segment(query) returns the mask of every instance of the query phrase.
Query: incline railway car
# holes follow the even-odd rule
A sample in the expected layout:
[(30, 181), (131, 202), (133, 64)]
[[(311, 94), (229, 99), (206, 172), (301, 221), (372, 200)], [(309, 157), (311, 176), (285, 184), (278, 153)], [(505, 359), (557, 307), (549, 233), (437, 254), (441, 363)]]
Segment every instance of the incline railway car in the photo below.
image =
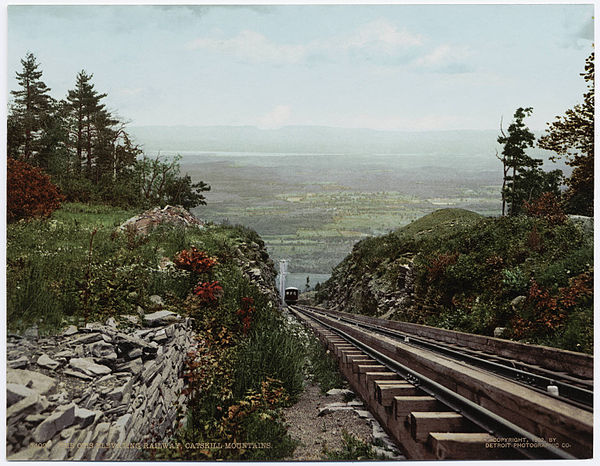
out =
[(299, 291), (298, 288), (293, 287), (289, 287), (285, 289), (285, 300), (286, 304), (290, 305), (291, 304), (296, 304), (298, 300)]

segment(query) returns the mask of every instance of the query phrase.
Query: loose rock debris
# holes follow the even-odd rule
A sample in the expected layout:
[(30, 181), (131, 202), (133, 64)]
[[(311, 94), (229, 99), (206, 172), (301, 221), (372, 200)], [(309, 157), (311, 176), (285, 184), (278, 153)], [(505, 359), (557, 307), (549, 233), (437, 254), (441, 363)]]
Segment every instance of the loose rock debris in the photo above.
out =
[(343, 389), (332, 389), (325, 395), (321, 394), (318, 386), (314, 384), (309, 384), (297, 403), (293, 406), (284, 410), (284, 418), (288, 428), (288, 432), (292, 438), (300, 442), (293, 455), (286, 460), (303, 461), (313, 461), (327, 459), (323, 456), (325, 450), (331, 451), (340, 450), (343, 445), (343, 430), (365, 442), (371, 444), (375, 453), (391, 460), (402, 460), (406, 458), (401, 454), (374, 417), (366, 409), (364, 405), (360, 400), (344, 401), (344, 398), (354, 394), (351, 390)]

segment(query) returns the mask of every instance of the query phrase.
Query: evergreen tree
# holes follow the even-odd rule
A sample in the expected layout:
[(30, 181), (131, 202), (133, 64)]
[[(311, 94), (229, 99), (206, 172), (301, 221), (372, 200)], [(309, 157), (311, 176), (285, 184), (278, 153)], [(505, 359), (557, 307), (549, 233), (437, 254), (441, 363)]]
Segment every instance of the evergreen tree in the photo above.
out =
[(119, 130), (114, 127), (120, 122), (111, 116), (111, 114), (99, 105), (95, 106), (97, 110), (89, 127), (86, 131), (91, 142), (91, 148), (88, 153), (86, 172), (95, 184), (99, 184), (101, 179), (105, 174), (112, 179), (114, 172), (114, 148)]
[(77, 74), (75, 88), (69, 91), (65, 100), (57, 101), (48, 96), (50, 90), (41, 80), (42, 72), (33, 54), (28, 53), (25, 59), (21, 60), (24, 69), (16, 74), (20, 88), (10, 93), (15, 97), (9, 107), (7, 126), (7, 155), (15, 159), (19, 158), (44, 169), (60, 187), (67, 200), (86, 202), (104, 202), (125, 207), (131, 206), (177, 204), (189, 208), (206, 204), (203, 192), (210, 190), (210, 186), (201, 181), (193, 184), (190, 175), (180, 176), (179, 157), (167, 163), (158, 158), (138, 160), (141, 150), (132, 140), (126, 130), (126, 124), (113, 116), (102, 101), (107, 95), (96, 91), (92, 82), (93, 75), (83, 70)]
[(582, 74), (587, 84), (588, 90), (584, 95), (584, 102), (566, 111), (564, 116), (557, 116), (555, 121), (548, 124), (547, 133), (542, 136), (539, 141), (539, 147), (558, 153), (558, 157), (566, 157), (566, 164), (574, 168), (570, 177), (566, 181), (568, 188), (564, 195), (567, 211), (571, 213), (592, 216), (593, 212), (594, 182), (594, 51), (586, 58), (585, 70)]
[(25, 133), (22, 120), (17, 115), (17, 110), (13, 103), (9, 108), (7, 119), (7, 156), (14, 159), (20, 158), (20, 149), (24, 146), (25, 138)]
[[(96, 92), (92, 81), (93, 75), (83, 70), (77, 75), (76, 87), (68, 92), (67, 100), (70, 111), (71, 131), (71, 144), (75, 154), (74, 160), (75, 172), (79, 174), (84, 173), (86, 177), (93, 185), (108, 184), (113, 186), (122, 171), (131, 171), (136, 162), (137, 157), (141, 152), (137, 145), (133, 144), (125, 129), (125, 124), (113, 116), (106, 108), (102, 101), (108, 94)], [(131, 175), (128, 180), (135, 179)]]
[(188, 174), (183, 176), (174, 176), (167, 181), (165, 192), (167, 204), (178, 205), (188, 209), (201, 205), (206, 205), (206, 199), (202, 192), (210, 191), (211, 187), (202, 181), (193, 184), (191, 178)]
[(76, 152), (75, 163), (74, 165), (76, 173), (81, 173), (83, 162), (84, 132), (84, 127), (85, 115), (84, 108), (89, 86), (89, 81), (91, 77), (86, 74), (84, 70), (77, 75), (76, 85), (75, 89), (68, 91), (67, 100), (71, 115), (71, 140)]
[(22, 71), (16, 73), (17, 79), (20, 89), (10, 92), (14, 98), (9, 117), (8, 128), (8, 154), (17, 155), (26, 162), (43, 166), (47, 165), (47, 160), (40, 160), (40, 153), (44, 147), (44, 133), (53, 125), (52, 118), (52, 108), (53, 100), (49, 95), (50, 90), (41, 79), (43, 73), (37, 60), (32, 53), (28, 53), (25, 58), (21, 60)]
[(53, 176), (64, 173), (69, 167), (68, 139), (69, 135), (68, 124), (68, 111), (64, 101), (57, 101), (53, 99), (50, 106), (51, 110), (47, 117), (45, 128), (39, 140), (39, 151), (38, 155), (39, 165), (43, 167), (47, 172)]
[(100, 177), (98, 171), (93, 174), (93, 168), (95, 164), (95, 156), (94, 149), (102, 149), (102, 144), (108, 138), (102, 133), (116, 123), (105, 109), (105, 105), (100, 101), (107, 95), (98, 93), (91, 82), (93, 75), (82, 70), (77, 76), (75, 89), (68, 91), (67, 100), (71, 109), (72, 129), (72, 140), (76, 151), (75, 168), (77, 173), (81, 173), (84, 167), (86, 176), (97, 182)]
[(534, 146), (535, 136), (522, 121), (533, 112), (532, 108), (518, 108), (515, 113), (513, 121), (509, 126), (506, 133), (501, 127), (501, 134), (497, 140), (500, 144), (504, 144), (501, 157), (497, 157), (503, 162), (502, 215), (516, 215), (521, 212), (524, 201), (531, 201), (537, 198), (544, 192), (549, 192), (559, 195), (562, 175), (559, 169), (551, 172), (544, 172), (541, 167), (544, 161), (528, 156), (525, 150)]

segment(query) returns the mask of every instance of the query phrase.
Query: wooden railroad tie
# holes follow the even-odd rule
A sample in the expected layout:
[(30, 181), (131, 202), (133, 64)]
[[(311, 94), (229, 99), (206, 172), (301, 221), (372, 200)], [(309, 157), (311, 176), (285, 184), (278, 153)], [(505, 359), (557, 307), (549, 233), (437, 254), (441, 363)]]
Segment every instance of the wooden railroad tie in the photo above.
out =
[(430, 396), (395, 396), (393, 401), (395, 418), (403, 422), (407, 420), (407, 416), (412, 412), (421, 411), (421, 412), (436, 411), (443, 409), (443, 405), (435, 398)]
[(374, 380), (376, 398), (379, 404), (385, 407), (391, 407), (394, 401), (394, 397), (399, 396), (416, 396), (419, 390), (413, 385), (407, 382), (399, 382), (379, 380)]
[(411, 412), (408, 418), (410, 426), (411, 434), (414, 440), (421, 442), (425, 442), (431, 432), (441, 433), (454, 432), (464, 432), (470, 429), (468, 421), (461, 415), (455, 412), (443, 412), (435, 411), (433, 412)]

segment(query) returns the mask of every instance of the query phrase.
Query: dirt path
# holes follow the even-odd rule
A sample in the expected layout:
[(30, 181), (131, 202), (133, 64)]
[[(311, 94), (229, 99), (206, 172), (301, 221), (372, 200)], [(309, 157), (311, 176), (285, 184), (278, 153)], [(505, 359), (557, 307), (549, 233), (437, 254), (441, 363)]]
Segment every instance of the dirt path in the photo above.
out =
[[(292, 438), (300, 441), (300, 445), (296, 449), (292, 457), (286, 460), (301, 461), (307, 461), (324, 460), (324, 450), (340, 450), (343, 445), (342, 431), (346, 432), (369, 444), (374, 441), (374, 435), (380, 439), (379, 443), (384, 445), (389, 441), (379, 425), (365, 409), (360, 400), (346, 402), (342, 394), (325, 395), (320, 393), (319, 386), (309, 383), (297, 403), (293, 406), (284, 410), (284, 418), (289, 427), (288, 431)], [(392, 449), (373, 447), (379, 454), (393, 455)], [(395, 454), (395, 459), (402, 459)]]

